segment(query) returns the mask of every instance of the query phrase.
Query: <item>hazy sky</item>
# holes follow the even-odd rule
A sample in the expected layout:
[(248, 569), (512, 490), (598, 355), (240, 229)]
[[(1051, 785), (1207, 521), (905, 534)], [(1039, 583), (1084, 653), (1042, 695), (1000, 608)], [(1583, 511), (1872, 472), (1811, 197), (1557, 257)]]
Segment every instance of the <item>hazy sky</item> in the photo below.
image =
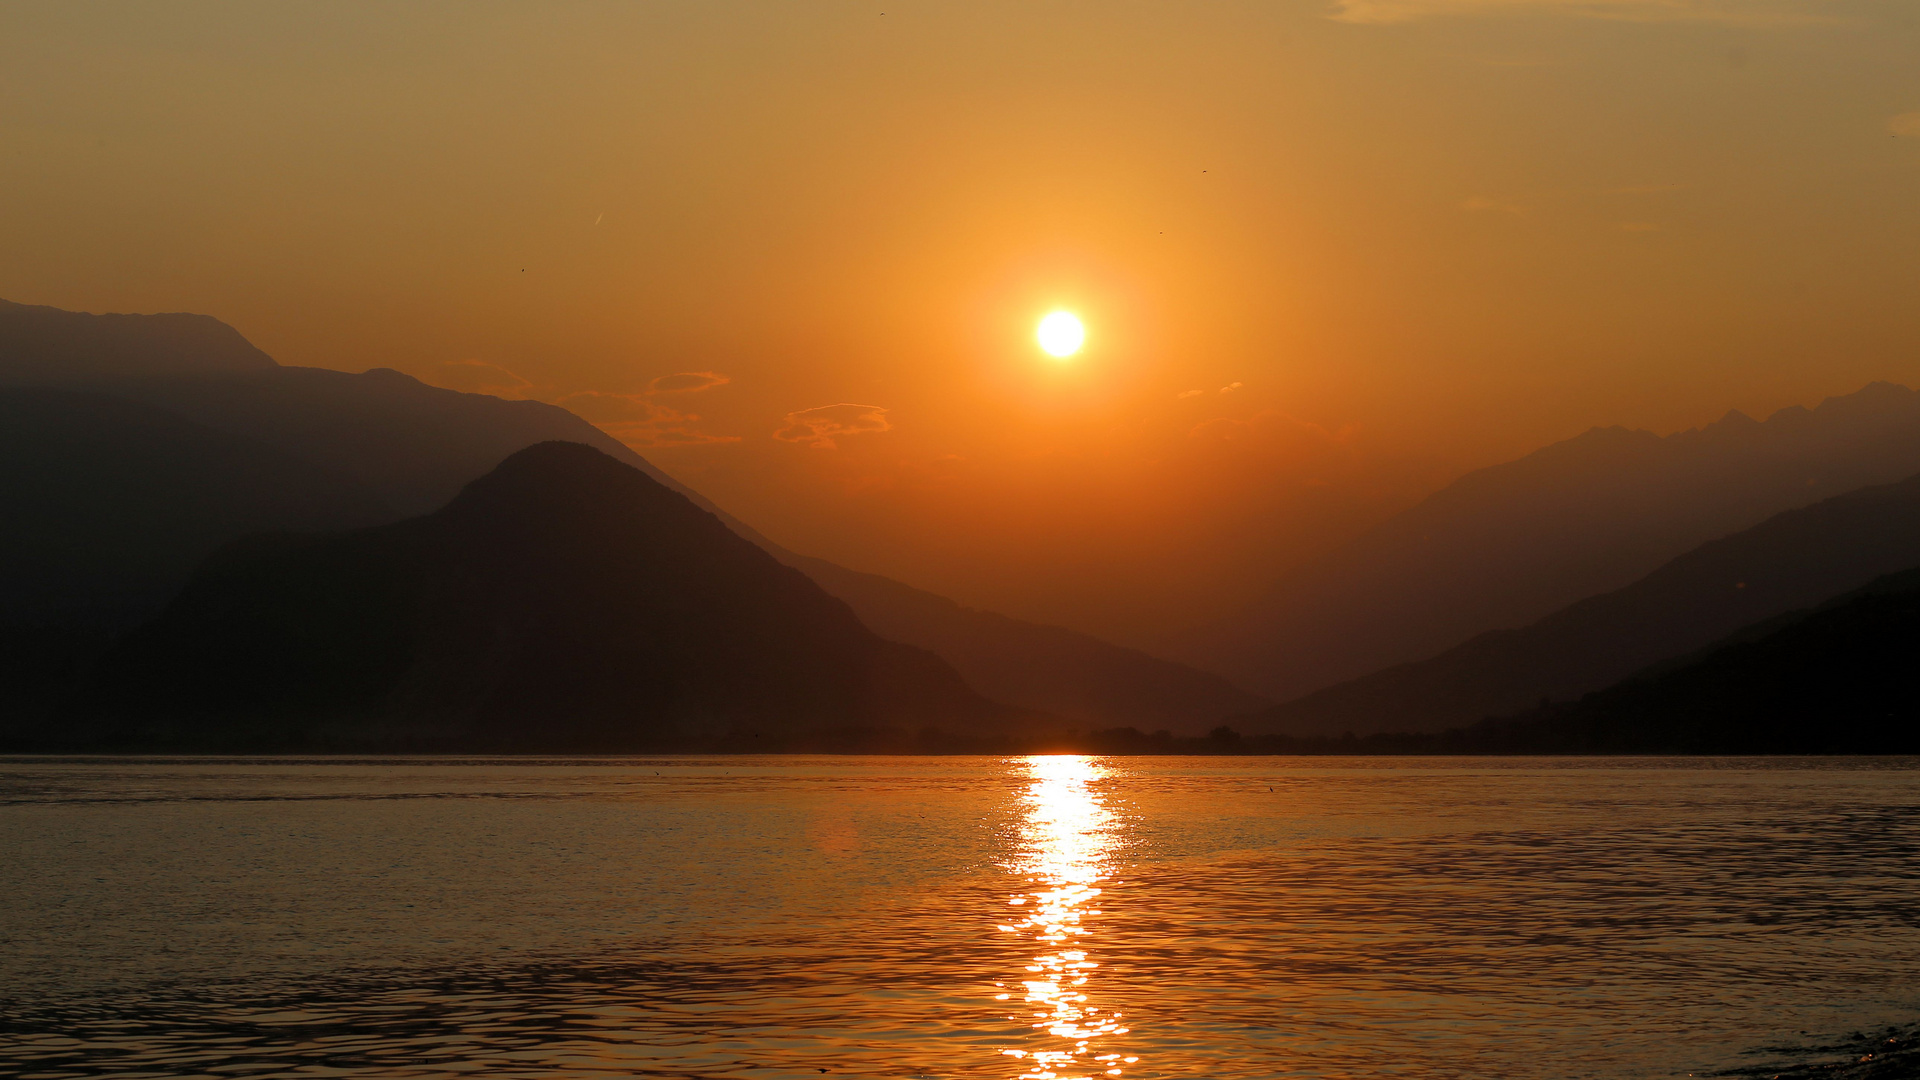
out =
[[(1119, 635), (1220, 608), (1283, 566), (1459, 473), (1604, 423), (1675, 431), (1739, 408), (1759, 415), (1884, 379), (1920, 384), (1920, 4), (1912, 0), (1390, 0), (1140, 3), (103, 4), (0, 2), (0, 298), (92, 311), (201, 311), (227, 320), (284, 363), (353, 369), (390, 365), (434, 383), (567, 403), (790, 547), (992, 606)], [(1088, 347), (1064, 364), (1035, 348), (1034, 323), (1057, 306), (1083, 316)]]

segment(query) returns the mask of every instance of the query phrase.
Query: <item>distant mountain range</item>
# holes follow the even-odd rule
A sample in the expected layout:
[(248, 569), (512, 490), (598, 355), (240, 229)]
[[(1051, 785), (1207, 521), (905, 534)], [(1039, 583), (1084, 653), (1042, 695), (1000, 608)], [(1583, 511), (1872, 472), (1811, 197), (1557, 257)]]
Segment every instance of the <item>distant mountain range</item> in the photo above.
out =
[(1604, 687), (1657, 662), (1701, 649), (1744, 626), (1822, 602), (1886, 574), (1920, 565), (1920, 475), (1898, 483), (1869, 487), (1775, 516), (1758, 525), (1700, 546), (1624, 588), (1582, 600), (1521, 629), (1490, 631), (1428, 660), (1389, 668), (1263, 711), (1241, 722), (1248, 731), (1302, 735), (1441, 730), (1520, 711), (1544, 699), (1566, 700)]
[(729, 740), (740, 749), (777, 748), (796, 735), (857, 729), (1008, 731), (1022, 716), (979, 696), (937, 656), (880, 638), (802, 573), (781, 564), (708, 513), (635, 469), (583, 444), (548, 442), (518, 452), (431, 515), (367, 529), (323, 534), (271, 534), (232, 544), (206, 563), (160, 617), (121, 641), (93, 671), (63, 725), (92, 732), (95, 745), (234, 750), (627, 751)]
[(1734, 412), (1715, 424), (1665, 437), (1616, 427), (1597, 429), (1507, 463), (1470, 473), (1346, 547), (1285, 577), (1236, 617), (1180, 636), (1159, 650), (1277, 699), (1291, 699), (1399, 664), (1425, 660), (1490, 630), (1525, 626), (1583, 598), (1622, 588), (1707, 541), (1753, 526), (1775, 514), (1860, 488), (1920, 473), (1920, 393), (1880, 382), (1812, 409), (1787, 408), (1760, 422)]
[[(679, 484), (623, 444), (563, 408), (429, 387), (399, 372), (379, 368), (362, 374), (280, 366), (224, 323), (197, 315), (92, 315), (0, 302), (0, 385), (13, 394), (70, 393), (67, 399), (19, 397), (14, 408), (33, 414), (39, 449), (23, 445), (0, 468), (0, 515), (43, 522), (60, 536), (0, 569), (0, 588), (40, 599), (0, 609), (0, 715), (9, 699), (45, 706), (48, 679), (85, 662), (81, 653), (148, 616), (184, 582), (195, 560), (245, 533), (274, 529), (344, 528), (430, 513), (520, 449), (555, 439), (592, 446), (686, 497), (785, 563), (800, 567), (891, 639), (939, 652), (982, 693), (1016, 708), (1054, 712), (1073, 723), (1199, 731), (1264, 703), (1219, 677), (1075, 633), (967, 609), (920, 590), (787, 551)], [(180, 467), (161, 480), (165, 461), (191, 462), (197, 452), (220, 457), (223, 468)], [(48, 477), (62, 477), (58, 505), (26, 490)], [(130, 488), (167, 495), (115, 507), (104, 504)], [(260, 476), (275, 468), (285, 476), (265, 484), (280, 501), (260, 504)], [(125, 412), (126, 435), (105, 436), (115, 407)], [(67, 458), (56, 448), (82, 444), (101, 452)], [(71, 646), (57, 660), (46, 651), (59, 641)], [(80, 625), (71, 616), (83, 607), (94, 612)]]

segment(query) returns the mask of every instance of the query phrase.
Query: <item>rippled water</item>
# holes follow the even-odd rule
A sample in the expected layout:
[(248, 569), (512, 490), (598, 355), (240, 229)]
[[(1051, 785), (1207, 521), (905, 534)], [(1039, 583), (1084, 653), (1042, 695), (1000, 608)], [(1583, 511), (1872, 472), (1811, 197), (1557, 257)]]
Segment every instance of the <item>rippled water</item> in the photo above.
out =
[(1802, 1045), (1858, 1056), (1844, 1036), (1920, 1020), (1920, 765), (1910, 760), (965, 759), (791, 758), (618, 760), (0, 760), (0, 1076), (350, 1076), (995, 1077), (1656, 1077), (1772, 1067)]

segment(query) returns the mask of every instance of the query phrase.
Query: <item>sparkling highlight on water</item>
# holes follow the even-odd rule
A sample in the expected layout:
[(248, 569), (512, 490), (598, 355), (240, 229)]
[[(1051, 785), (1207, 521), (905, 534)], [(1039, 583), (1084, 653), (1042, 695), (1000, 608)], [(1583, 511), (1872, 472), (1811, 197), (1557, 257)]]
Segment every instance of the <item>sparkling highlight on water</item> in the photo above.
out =
[(1094, 785), (1106, 772), (1093, 758), (1070, 755), (1028, 757), (1023, 764), (1030, 778), (1024, 796), (1023, 853), (1014, 869), (1027, 877), (1031, 891), (1013, 895), (1007, 903), (1025, 918), (998, 926), (1001, 932), (1024, 935), (1041, 947), (1019, 981), (1029, 1011), (1010, 1015), (1011, 1020), (1026, 1019), (1040, 1036), (1040, 1048), (1002, 1050), (1025, 1065), (1018, 1080), (1078, 1080), (1123, 1075), (1123, 1065), (1139, 1059), (1110, 1051), (1104, 1041), (1130, 1031), (1122, 1015), (1099, 1007), (1093, 980), (1099, 966), (1086, 947), (1095, 930), (1088, 920), (1103, 914), (1096, 906), (1108, 876), (1114, 817)]

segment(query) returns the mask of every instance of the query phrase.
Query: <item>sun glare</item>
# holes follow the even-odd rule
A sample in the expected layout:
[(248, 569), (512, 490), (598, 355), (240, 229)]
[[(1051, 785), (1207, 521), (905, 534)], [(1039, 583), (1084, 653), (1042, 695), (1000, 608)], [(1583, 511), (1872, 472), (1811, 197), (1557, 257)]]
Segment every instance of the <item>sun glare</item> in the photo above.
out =
[(1113, 1050), (1114, 1041), (1130, 1032), (1127, 1020), (1104, 1001), (1097, 954), (1102, 899), (1118, 822), (1099, 788), (1108, 772), (1096, 759), (1077, 755), (1038, 755), (1022, 762), (1030, 780), (1023, 797), (1026, 818), (1022, 831), (1025, 850), (1013, 868), (1027, 878), (1022, 890), (1009, 898), (1008, 922), (997, 926), (1001, 932), (1020, 935), (1035, 952), (1021, 951), (1024, 973), (994, 999), (1010, 1002), (1023, 987), (1027, 1012), (1008, 1015), (1009, 1022), (1025, 1021), (1036, 1034), (1027, 1048), (1005, 1048), (999, 1052), (1024, 1064), (1017, 1080), (1080, 1080), (1123, 1075), (1123, 1066), (1139, 1059)]
[(1039, 323), (1036, 336), (1042, 350), (1057, 358), (1066, 358), (1080, 350), (1085, 338), (1084, 326), (1075, 315), (1062, 311), (1056, 311), (1045, 316)]

